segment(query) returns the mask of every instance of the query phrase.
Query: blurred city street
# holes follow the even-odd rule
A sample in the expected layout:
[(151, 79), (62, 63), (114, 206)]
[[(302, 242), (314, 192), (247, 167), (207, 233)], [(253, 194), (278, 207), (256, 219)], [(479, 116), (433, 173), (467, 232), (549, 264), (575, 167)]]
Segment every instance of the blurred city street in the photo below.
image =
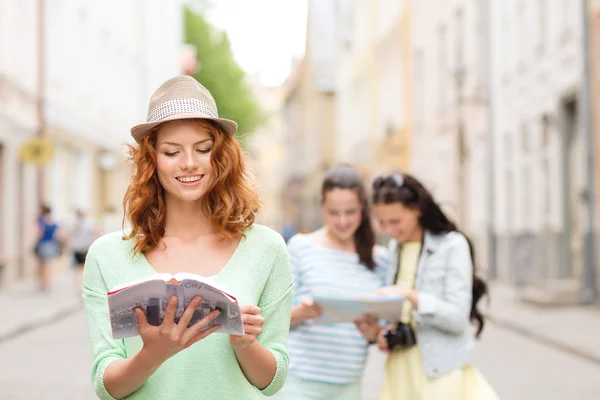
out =
[[(73, 308), (69, 300), (77, 299), (71, 290), (69, 275), (62, 274), (59, 278), (56, 293), (44, 297), (30, 292), (29, 302), (26, 307), (20, 309), (23, 315), (38, 313), (37, 321), (23, 319), (22, 326), (29, 326), (20, 333), (0, 338), (0, 398), (15, 400), (43, 399), (52, 400), (76, 398), (82, 400), (95, 398), (89, 382), (90, 361), (84, 315), (81, 309)], [(597, 360), (593, 361), (567, 351), (560, 346), (545, 343), (534, 337), (536, 329), (518, 333), (513, 329), (490, 322), (478, 346), (477, 366), (496, 389), (503, 400), (597, 400), (600, 389), (600, 350), (595, 348)], [(363, 400), (377, 400), (382, 381), (385, 357), (373, 347), (364, 379)], [(600, 310), (589, 310), (589, 314), (568, 323), (582, 326), (570, 326), (562, 331), (567, 335), (574, 331), (580, 332), (588, 329), (597, 334), (600, 323)], [(63, 312), (48, 309), (40, 315), (39, 310), (53, 296), (64, 299), (62, 305)], [(5, 294), (0, 297), (0, 305), (4, 309), (15, 302)], [(561, 314), (555, 316), (552, 325), (560, 332)], [(565, 337), (565, 342), (585, 342), (585, 337), (579, 338)], [(44, 319), (44, 315), (57, 315), (54, 320)], [(25, 286), (19, 293), (27, 293)]]
[[(0, 400), (95, 399), (90, 383), (89, 344), (73, 264), (83, 265), (86, 250), (96, 237), (128, 227), (123, 199), (133, 175), (125, 145), (135, 144), (130, 127), (153, 117), (147, 100), (164, 80), (179, 75), (192, 76), (214, 96), (220, 117), (237, 121), (237, 139), (263, 208), (256, 213), (256, 222), (279, 232), (286, 241), (296, 234), (312, 232), (324, 226), (323, 178), (333, 165), (350, 164), (359, 172), (367, 193), (359, 206), (372, 212), (373, 182), (391, 174), (410, 174), (423, 183), (441, 209), (473, 243), (475, 272), (490, 285), (491, 303), (479, 302), (489, 321), (477, 348), (477, 366), (504, 400), (600, 400), (600, 0), (253, 0), (88, 1), (0, 0), (0, 311)], [(372, 347), (363, 387), (363, 400), (376, 400), (383, 380), (385, 356)], [(46, 293), (39, 266), (54, 263), (57, 273), (53, 289)], [(55, 244), (57, 252), (41, 263), (39, 245), (44, 241)], [(379, 244), (388, 243), (380, 222), (370, 215)]]

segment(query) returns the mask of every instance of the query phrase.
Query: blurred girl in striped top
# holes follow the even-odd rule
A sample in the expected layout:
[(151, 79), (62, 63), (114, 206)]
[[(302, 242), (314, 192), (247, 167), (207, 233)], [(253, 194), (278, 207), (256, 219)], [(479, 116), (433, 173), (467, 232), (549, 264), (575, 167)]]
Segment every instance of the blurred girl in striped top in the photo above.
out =
[(294, 279), (294, 298), (289, 339), (290, 367), (286, 383), (277, 399), (309, 400), (359, 400), (361, 391), (360, 383), (367, 358), (368, 343), (376, 339), (377, 332), (366, 329), (363, 336), (357, 328), (361, 321), (326, 325), (314, 324), (312, 320), (321, 315), (320, 307), (311, 298), (320, 293), (342, 295), (370, 294), (386, 284), (390, 263), (390, 258), (386, 249), (376, 245), (366, 193), (360, 174), (351, 166), (342, 165), (333, 168), (327, 172), (322, 185), (321, 202), (325, 226), (309, 234), (297, 234), (290, 239), (288, 244)]

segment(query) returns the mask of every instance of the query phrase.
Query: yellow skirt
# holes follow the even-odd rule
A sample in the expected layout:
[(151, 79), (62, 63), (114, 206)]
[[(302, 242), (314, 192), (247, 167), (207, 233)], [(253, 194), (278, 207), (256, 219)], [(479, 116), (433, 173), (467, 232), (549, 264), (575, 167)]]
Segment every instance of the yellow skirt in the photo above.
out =
[(381, 400), (500, 400), (493, 389), (478, 370), (471, 365), (455, 370), (436, 378), (430, 378), (426, 375), (419, 346), (414, 346), (408, 349), (397, 350), (391, 353), (387, 359), (384, 386), (382, 391)]

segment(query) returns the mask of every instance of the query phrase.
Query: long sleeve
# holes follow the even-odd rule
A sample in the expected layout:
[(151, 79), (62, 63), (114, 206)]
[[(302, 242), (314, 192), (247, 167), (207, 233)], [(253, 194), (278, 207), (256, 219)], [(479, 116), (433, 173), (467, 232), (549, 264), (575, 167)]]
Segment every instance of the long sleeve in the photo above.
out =
[(269, 385), (260, 391), (267, 396), (271, 396), (278, 392), (283, 386), (287, 376), (289, 361), (289, 356), (287, 348), (292, 305), (293, 287), (293, 281), (289, 257), (285, 244), (282, 239), (281, 242), (276, 244), (274, 250), (273, 265), (258, 304), (265, 320), (263, 331), (258, 340), (263, 346), (271, 351), (275, 357), (277, 364), (275, 376)]
[(293, 306), (297, 306), (300, 305), (302, 299), (299, 297), (302, 293), (302, 284), (303, 280), (302, 273), (302, 267), (300, 243), (300, 236), (296, 235), (290, 239), (287, 246), (287, 250), (289, 255), (292, 274), (293, 280)]
[(107, 391), (104, 385), (104, 374), (107, 368), (112, 361), (126, 358), (125, 348), (122, 340), (113, 340), (108, 309), (107, 288), (102, 275), (98, 261), (98, 247), (94, 244), (87, 253), (83, 279), (83, 298), (93, 363), (91, 377), (93, 388), (98, 397), (103, 400), (110, 400), (114, 399)]
[(472, 272), (473, 266), (466, 238), (462, 235), (457, 235), (453, 241), (449, 250), (447, 267), (445, 271), (443, 297), (439, 298), (425, 292), (419, 292), (419, 304), (416, 312), (422, 324), (427, 324), (452, 334), (461, 334), (469, 325), (469, 316), (472, 298)]
[(381, 286), (387, 286), (391, 280), (392, 268), (392, 258), (390, 252), (385, 248), (380, 246), (376, 246), (374, 252), (374, 258), (376, 263), (376, 267), (375, 272), (381, 281)]

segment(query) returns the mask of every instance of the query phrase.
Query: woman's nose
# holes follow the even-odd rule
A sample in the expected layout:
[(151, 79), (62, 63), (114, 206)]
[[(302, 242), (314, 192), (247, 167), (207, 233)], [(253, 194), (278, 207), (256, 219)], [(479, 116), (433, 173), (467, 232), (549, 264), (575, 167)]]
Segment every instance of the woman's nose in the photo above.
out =
[(185, 152), (185, 154), (183, 162), (183, 169), (188, 170), (192, 170), (198, 167), (198, 163), (197, 161), (195, 152), (191, 151), (192, 152)]

